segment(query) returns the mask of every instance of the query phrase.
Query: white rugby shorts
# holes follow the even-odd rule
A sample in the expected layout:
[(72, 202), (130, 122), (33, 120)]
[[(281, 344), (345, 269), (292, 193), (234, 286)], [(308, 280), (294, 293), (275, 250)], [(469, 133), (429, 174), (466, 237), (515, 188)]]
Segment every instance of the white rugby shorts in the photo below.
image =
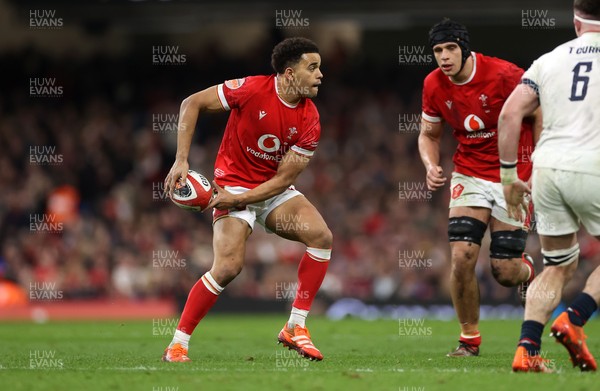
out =
[(552, 236), (564, 235), (577, 232), (581, 223), (592, 236), (600, 236), (600, 176), (585, 173), (547, 168), (538, 168), (534, 166), (532, 184), (532, 193), (535, 209), (538, 233), (543, 235)]
[[(245, 209), (241, 210), (221, 210), (213, 209), (213, 224), (220, 219), (228, 216), (237, 218), (247, 222), (251, 229), (254, 229), (254, 223), (257, 222), (265, 228), (267, 232), (272, 232), (265, 227), (265, 221), (268, 215), (276, 208), (287, 201), (296, 196), (303, 195), (293, 186), (291, 186), (280, 194), (272, 197), (264, 201), (247, 205)], [(233, 194), (241, 194), (249, 190), (248, 188), (237, 186), (225, 186), (224, 189)]]
[(507, 208), (503, 193), (503, 187), (501, 183), (497, 183), (469, 176), (455, 172), (452, 173), (450, 190), (451, 196), (449, 208), (459, 207), (463, 206), (468, 207), (483, 207), (491, 210), (491, 215), (499, 221), (518, 227), (525, 229), (524, 223), (511, 218), (508, 215)]

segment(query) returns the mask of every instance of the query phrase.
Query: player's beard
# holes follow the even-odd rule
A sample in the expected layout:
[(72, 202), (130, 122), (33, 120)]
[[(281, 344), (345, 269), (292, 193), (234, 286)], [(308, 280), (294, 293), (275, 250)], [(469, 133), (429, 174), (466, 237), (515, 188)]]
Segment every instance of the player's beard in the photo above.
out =
[(304, 94), (303, 97), (306, 98), (311, 98), (311, 99), (317, 96), (318, 94), (318, 89), (316, 86), (312, 86), (307, 88), (307, 94)]
[(314, 92), (310, 92), (303, 97), (307, 98), (311, 98), (309, 99), (315, 98), (318, 94), (318, 90)]

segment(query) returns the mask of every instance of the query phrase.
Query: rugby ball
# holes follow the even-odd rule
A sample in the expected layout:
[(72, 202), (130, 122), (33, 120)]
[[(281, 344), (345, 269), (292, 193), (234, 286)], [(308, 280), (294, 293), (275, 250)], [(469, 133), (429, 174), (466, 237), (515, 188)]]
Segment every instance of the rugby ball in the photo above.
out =
[(184, 209), (196, 211), (203, 211), (208, 206), (214, 195), (212, 187), (209, 180), (201, 174), (192, 170), (188, 170), (188, 174), (186, 178), (186, 182), (183, 186), (178, 180), (172, 194), (171, 199), (177, 206)]

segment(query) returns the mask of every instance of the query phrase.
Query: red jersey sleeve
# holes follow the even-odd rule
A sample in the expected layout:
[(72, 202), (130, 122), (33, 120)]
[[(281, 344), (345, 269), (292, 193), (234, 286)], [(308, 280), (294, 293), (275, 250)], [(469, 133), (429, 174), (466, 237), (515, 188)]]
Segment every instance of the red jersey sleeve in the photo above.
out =
[(239, 108), (249, 97), (252, 91), (253, 77), (246, 77), (244, 78), (234, 79), (228, 80), (217, 86), (217, 91), (220, 102), (224, 109), (228, 111), (235, 108)]
[(514, 64), (507, 62), (507, 66), (503, 70), (502, 74), (499, 75), (502, 82), (502, 93), (503, 97), (507, 98), (512, 92), (516, 86), (520, 83), (524, 70)]
[(442, 116), (440, 112), (437, 107), (436, 103), (433, 97), (433, 94), (436, 88), (435, 83), (432, 73), (425, 78), (423, 86), (422, 101), (422, 118), (428, 121), (433, 123), (437, 123), (442, 121)]
[(313, 103), (311, 101), (307, 110), (307, 114), (304, 120), (305, 131), (300, 136), (298, 140), (290, 149), (297, 153), (308, 157), (312, 157), (318, 145), (320, 137), (321, 129), (319, 115)]

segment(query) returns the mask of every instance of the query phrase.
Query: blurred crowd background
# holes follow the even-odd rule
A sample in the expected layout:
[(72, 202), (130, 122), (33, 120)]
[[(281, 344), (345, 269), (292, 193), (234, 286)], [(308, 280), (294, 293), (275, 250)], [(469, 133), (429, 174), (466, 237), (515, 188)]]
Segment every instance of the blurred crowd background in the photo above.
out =
[[(439, 19), (434, 15), (417, 25), (358, 28), (336, 21), (338, 28), (327, 30), (323, 15), (311, 9), (302, 9), (310, 25), (296, 30), (277, 26), (276, 6), (263, 11), (269, 15), (254, 39), (238, 37), (243, 27), (219, 41), (200, 27), (190, 33), (147, 25), (151, 33), (133, 29), (115, 32), (102, 23), (79, 25), (74, 16), (70, 20), (66, 0), (55, 6), (32, 2), (0, 2), (9, 23), (3, 28), (24, 31), (14, 42), (5, 37), (1, 47), (2, 90), (0, 106), (0, 279), (20, 285), (27, 301), (32, 290), (60, 290), (66, 299), (125, 298), (129, 299), (164, 298), (184, 300), (191, 285), (212, 265), (211, 215), (180, 210), (165, 197), (162, 182), (174, 160), (176, 145), (176, 115), (185, 96), (228, 79), (257, 74), (271, 74), (270, 55), (273, 46), (286, 36), (301, 35), (314, 39), (322, 48), (324, 83), (315, 102), (321, 115), (322, 133), (319, 148), (308, 168), (299, 178), (296, 186), (318, 207), (334, 234), (334, 248), (329, 271), (319, 296), (324, 304), (349, 296), (371, 303), (448, 303), (449, 248), (447, 238), (448, 187), (437, 193), (427, 192), (417, 146), (422, 80), (435, 67), (427, 42), (428, 27)], [(226, 297), (275, 301), (285, 300), (295, 288), (297, 264), (305, 248), (267, 233), (258, 225), (248, 243), (245, 271), (223, 292)], [(506, 58), (526, 68), (534, 58), (572, 36), (567, 23), (550, 31), (529, 31), (505, 21), (485, 26), (472, 17), (462, 20), (456, 10), (453, 16), (470, 27), (474, 50)], [(228, 114), (201, 115), (190, 155), (190, 167), (210, 177)], [(477, 268), (483, 303), (518, 303), (514, 289), (503, 288), (493, 280), (489, 268), (489, 235), (485, 239)], [(582, 233), (580, 268), (565, 294), (570, 298), (593, 268), (600, 263), (600, 246)], [(56, 16), (65, 15), (61, 29), (32, 29), (28, 22), (30, 9), (56, 9)], [(448, 175), (452, 169), (451, 157), (456, 145), (448, 128), (443, 141), (443, 166)], [(424, 50), (426, 61), (404, 64), (397, 59), (399, 50)], [(156, 62), (153, 52), (163, 47), (179, 51), (174, 63)], [(517, 49), (510, 38), (500, 44), (489, 41), (498, 32), (525, 37)], [(532, 234), (527, 245), (541, 271), (538, 236)], [(75, 27), (77, 38), (48, 49), (43, 42), (68, 36)], [(33, 94), (30, 86), (53, 82), (61, 88)], [(220, 32), (217, 18), (205, 28)], [(221, 45), (237, 38), (250, 44)], [(143, 2), (128, 6), (143, 8)]]

